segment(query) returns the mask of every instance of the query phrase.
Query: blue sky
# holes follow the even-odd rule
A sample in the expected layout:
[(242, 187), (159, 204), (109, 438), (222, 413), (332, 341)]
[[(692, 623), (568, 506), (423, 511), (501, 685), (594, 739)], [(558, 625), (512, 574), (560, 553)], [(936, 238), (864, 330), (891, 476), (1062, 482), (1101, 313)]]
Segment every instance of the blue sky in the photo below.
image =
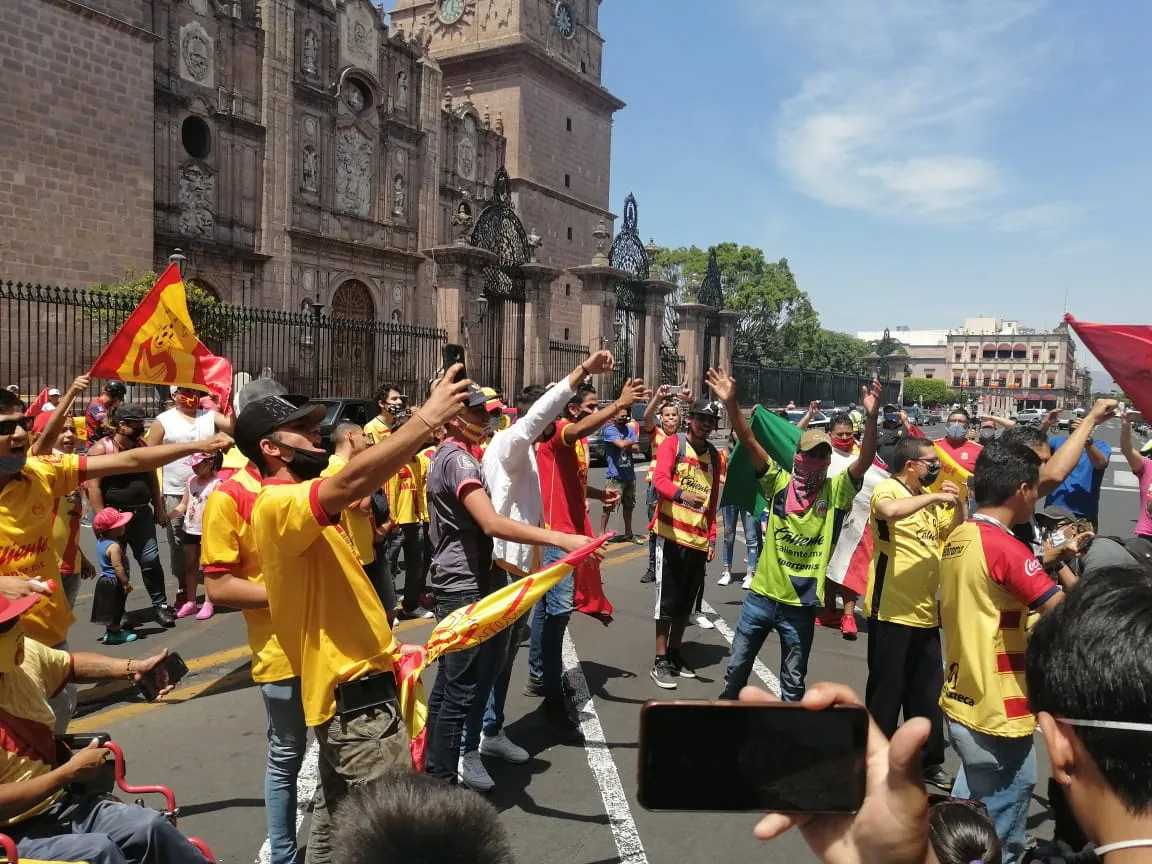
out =
[(1152, 283), (1152, 64), (1145, 53), (1152, 28), (1152, 3), (1076, 0), (653, 0), (605, 0), (601, 7), (605, 84), (629, 105), (615, 117), (611, 205), (619, 213), (629, 190), (638, 197), (641, 234), (663, 245), (706, 245), (728, 240), (762, 247), (770, 258), (787, 257), (827, 327), (851, 332), (906, 325), (915, 329), (959, 326), (965, 316), (989, 315), (1047, 329), (1059, 322), (1067, 291), (1069, 310), (1083, 320), (1148, 323)]

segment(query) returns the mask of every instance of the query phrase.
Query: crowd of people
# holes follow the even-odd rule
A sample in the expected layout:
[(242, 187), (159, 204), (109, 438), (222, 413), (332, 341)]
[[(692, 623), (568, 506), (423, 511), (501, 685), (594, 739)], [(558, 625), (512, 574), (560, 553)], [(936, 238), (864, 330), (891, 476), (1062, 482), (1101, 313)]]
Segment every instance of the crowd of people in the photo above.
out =
[[(198, 862), (201, 852), (150, 810), (88, 798), (70, 785), (96, 771), (108, 752), (97, 746), (58, 756), (51, 738), (68, 728), (78, 682), (149, 677), (165, 693), (164, 653), (128, 661), (68, 650), (78, 580), (98, 576), (91, 614), (109, 646), (136, 640), (127, 606), (134, 559), (158, 624), (212, 617), (215, 605), (242, 610), (267, 719), (266, 816), (273, 863), (297, 862), (296, 782), (311, 730), (319, 750), (319, 777), (307, 850), (308, 862), (401, 860), (407, 838), (434, 837), (447, 844), (469, 827), (477, 861), (511, 860), (494, 812), (447, 787), (494, 788), (482, 756), (522, 764), (530, 755), (505, 734), (506, 700), (520, 643), (529, 641), (527, 695), (541, 698), (539, 717), (562, 740), (579, 740), (580, 726), (564, 684), (563, 643), (573, 612), (613, 620), (594, 558), (557, 582), (526, 616), (476, 646), (442, 656), (428, 701), (426, 781), (406, 776), (414, 764), (395, 674), (404, 656), (424, 649), (401, 642), (392, 629), (398, 618), (446, 617), (594, 542), (588, 501), (602, 502), (601, 535), (622, 515), (621, 542), (648, 543), (656, 638), (650, 676), (659, 693), (697, 676), (681, 649), (687, 626), (713, 627), (702, 606), (706, 570), (724, 530), (722, 586), (732, 584), (737, 525), (748, 548), (743, 601), (719, 699), (770, 699), (747, 686), (753, 664), (773, 630), (780, 640), (780, 698), (814, 708), (857, 698), (843, 687), (806, 683), (816, 625), (837, 625), (846, 640), (858, 639), (857, 600), (868, 625), (866, 706), (873, 717), (866, 805), (855, 819), (811, 818), (802, 827), (816, 854), (828, 861), (944, 860), (974, 837), (985, 837), (977, 861), (1020, 861), (1036, 767), (1032, 737), (1038, 723), (1079, 828), (1095, 842), (1129, 841), (1152, 789), (1136, 731), (1144, 731), (1142, 619), (1132, 613), (1152, 596), (1152, 471), (1123, 417), (1120, 449), (1139, 480), (1141, 512), (1132, 538), (1098, 537), (1099, 495), (1111, 449), (1092, 432), (1116, 413), (1116, 402), (1101, 400), (1063, 435), (952, 410), (939, 443), (920, 436), (875, 384), (824, 432), (803, 421), (794, 454), (770, 453), (738, 403), (737, 382), (722, 370), (707, 371), (708, 399), (631, 380), (606, 404), (588, 382), (614, 369), (612, 353), (598, 350), (558, 382), (529, 386), (508, 400), (463, 378), (459, 365), (443, 371), (417, 409), (394, 385), (378, 388), (378, 415), (363, 427), (341, 423), (325, 451), (318, 430), (326, 408), (267, 379), (253, 381), (226, 407), (195, 388), (175, 388), (172, 406), (151, 421), (114, 381), (87, 405), (82, 426), (72, 422), (71, 407), (90, 385), (83, 375), (32, 415), (16, 394), (0, 390), (0, 717), (7, 734), (0, 755), (0, 830), (16, 837), (21, 854), (64, 860)], [(864, 507), (871, 552), (865, 586), (828, 578), (846, 516)], [(754, 475), (765, 507), (719, 506), (724, 482), (736, 470)], [(635, 526), (636, 458), (643, 435), (653, 447), (646, 480), (647, 538)], [(606, 488), (589, 487), (587, 438), (602, 429), (608, 465)], [(973, 804), (926, 814), (925, 782)], [(169, 605), (156, 528), (166, 528), (177, 594)], [(396, 819), (417, 801), (442, 802), (444, 810), (402, 829)], [(97, 560), (84, 557), (78, 536), (85, 503), (93, 513)], [(1108, 644), (1108, 664), (1067, 644), (1092, 632)], [(1102, 634), (1104, 607), (1123, 614), (1125, 644)], [(775, 813), (761, 822), (757, 836), (774, 837), (798, 820)], [(940, 477), (944, 457), (971, 475), (966, 487)], [(731, 420), (730, 450), (712, 443), (722, 413)], [(949, 742), (962, 767), (954, 781), (943, 767)]]

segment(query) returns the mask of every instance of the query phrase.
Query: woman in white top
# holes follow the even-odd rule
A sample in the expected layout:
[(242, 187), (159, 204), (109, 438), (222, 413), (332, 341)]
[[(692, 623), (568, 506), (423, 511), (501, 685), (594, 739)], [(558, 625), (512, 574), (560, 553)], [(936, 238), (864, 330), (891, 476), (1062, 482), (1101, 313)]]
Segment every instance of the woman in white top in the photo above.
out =
[[(200, 408), (200, 401), (206, 395), (206, 391), (190, 387), (179, 387), (174, 392), (175, 407), (159, 414), (149, 428), (146, 442), (149, 446), (168, 443), (180, 443), (207, 440), (217, 432), (231, 433), (234, 421), (221, 413)], [(178, 609), (191, 598), (186, 597), (184, 587), (186, 580), (185, 555), (182, 548), (183, 536), (183, 516), (178, 516), (175, 520), (164, 518), (170, 553), (171, 568), (179, 587), (174, 609)], [(169, 513), (175, 511), (182, 499), (192, 470), (185, 460), (180, 460), (162, 468), (162, 493), (164, 497), (164, 510)]]

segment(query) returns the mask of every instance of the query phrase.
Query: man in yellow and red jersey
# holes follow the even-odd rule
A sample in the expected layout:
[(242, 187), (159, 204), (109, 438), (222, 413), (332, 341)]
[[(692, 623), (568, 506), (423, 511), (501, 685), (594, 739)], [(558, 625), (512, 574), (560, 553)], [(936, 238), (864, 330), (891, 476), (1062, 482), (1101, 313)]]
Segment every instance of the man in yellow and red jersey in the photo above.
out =
[[(434, 617), (433, 611), (422, 608), (421, 597), (425, 591), (425, 561), (424, 514), (427, 506), (425, 489), (426, 483), (427, 463), (418, 452), (412, 459), (387, 481), (384, 488), (389, 504), (394, 530), (389, 539), (384, 578), (395, 580), (402, 552), (405, 560), (405, 574), (401, 617), (427, 619)], [(401, 418), (393, 429), (400, 429), (408, 420)]]
[(680, 655), (680, 644), (698, 592), (704, 581), (707, 562), (714, 558), (716, 538), (716, 513), (720, 488), (720, 456), (707, 439), (717, 426), (719, 412), (712, 403), (702, 400), (693, 405), (689, 413), (688, 432), (667, 436), (658, 451), (654, 483), (658, 498), (657, 511), (650, 529), (656, 536), (656, 656), (649, 676), (662, 689), (676, 689), (676, 676), (695, 678), (696, 674)]
[[(647, 487), (646, 499), (649, 523), (654, 518), (657, 500), (653, 479), (660, 447), (668, 435), (676, 435), (680, 428), (681, 418), (679, 405), (675, 398), (670, 396), (671, 388), (667, 385), (662, 385), (655, 392), (645, 409), (643, 420), (645, 433), (649, 436), (651, 446), (650, 451), (650, 460), (646, 477)], [(655, 582), (656, 534), (649, 533), (649, 556), (648, 569), (640, 581), (645, 584)], [(685, 390), (681, 395), (689, 399), (689, 391)]]
[(364, 434), (370, 444), (378, 443), (387, 438), (396, 422), (396, 418), (405, 413), (404, 396), (394, 384), (382, 384), (374, 396), (379, 411), (378, 415), (367, 422), (364, 427)]
[(1041, 459), (1030, 447), (998, 440), (985, 447), (977, 458), (973, 478), (976, 509), (970, 520), (953, 531), (943, 548), (940, 584), (941, 621), (946, 649), (945, 680), (940, 701), (948, 725), (950, 742), (963, 764), (952, 789), (955, 797), (980, 801), (986, 808), (1003, 847), (1005, 861), (1017, 861), (1023, 855), (1028, 806), (1036, 775), (1033, 735), (1037, 722), (1029, 706), (1025, 674), (1026, 622), (1030, 610), (1045, 615), (1061, 603), (1064, 595), (1029, 547), (1013, 536), (1011, 526), (1029, 521), (1039, 495)]

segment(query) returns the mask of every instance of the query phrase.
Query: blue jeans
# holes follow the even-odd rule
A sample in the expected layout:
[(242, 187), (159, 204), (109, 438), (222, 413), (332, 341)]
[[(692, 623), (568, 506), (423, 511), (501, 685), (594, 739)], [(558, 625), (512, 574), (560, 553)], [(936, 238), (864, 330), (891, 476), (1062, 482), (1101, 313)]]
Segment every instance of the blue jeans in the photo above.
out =
[(952, 793), (957, 798), (980, 801), (985, 806), (1003, 847), (1003, 864), (1020, 860), (1024, 852), (1027, 816), (1031, 795), (1036, 782), (1036, 762), (1032, 736), (1013, 738), (989, 735), (979, 732), (948, 718), (950, 740), (962, 763)]
[[(512, 632), (520, 622), (516, 623), (485, 640), (479, 647), (480, 655), (475, 694), (466, 718), (462, 742), (462, 752), (467, 753), (477, 749), (479, 745), (480, 735), (497, 681), (503, 680), (505, 698), (511, 671), (511, 653), (509, 645)], [(494, 577), (488, 594), (509, 584), (508, 573), (499, 569), (493, 569)]]
[[(649, 526), (650, 527), (655, 516), (658, 501), (658, 497), (653, 483), (649, 483), (647, 487), (646, 498), (646, 502)], [(654, 531), (649, 531), (649, 552), (648, 571), (655, 573), (656, 546), (656, 540), (657, 536)]]
[(510, 636), (506, 654), (505, 664), (496, 677), (488, 697), (482, 727), (485, 735), (492, 736), (499, 734), (503, 727), (505, 719), (504, 713), (510, 680), (519, 646), (529, 631), (530, 613), (525, 613), (509, 629)]
[(151, 507), (145, 507), (134, 511), (132, 519), (125, 528), (124, 542), (131, 550), (141, 570), (142, 580), (154, 607), (167, 606), (167, 600), (164, 583), (164, 571), (160, 561), (156, 531), (155, 517)]
[(782, 701), (796, 702), (801, 699), (805, 690), (805, 677), (814, 634), (816, 608), (786, 605), (766, 596), (750, 591), (746, 593), (732, 646), (731, 658), (725, 674), (725, 686), (721, 699), (737, 699), (740, 691), (747, 683), (755, 660), (766, 638), (775, 628), (778, 632), (781, 645), (780, 684)]
[(724, 527), (723, 564), (725, 570), (730, 570), (732, 562), (738, 522), (742, 519), (743, 523), (748, 560), (746, 572), (753, 575), (756, 571), (759, 553), (762, 543), (760, 522), (749, 513), (739, 510), (733, 505), (725, 505), (721, 510)]
[[(533, 611), (529, 657), (529, 672), (532, 679), (543, 683), (546, 700), (563, 701), (562, 679), (563, 675), (562, 649), (565, 630), (574, 608), (575, 579), (573, 573), (569, 573), (541, 598)], [(543, 564), (545, 568), (564, 557), (564, 553), (556, 547), (546, 547), (543, 557)]]
[(296, 818), (297, 806), (297, 778), (304, 758), (307, 745), (307, 732), (301, 698), (299, 677), (260, 685), (266, 713), (268, 747), (264, 789), (265, 793), (267, 831), (270, 843), (272, 864), (295, 864), (298, 855)]

